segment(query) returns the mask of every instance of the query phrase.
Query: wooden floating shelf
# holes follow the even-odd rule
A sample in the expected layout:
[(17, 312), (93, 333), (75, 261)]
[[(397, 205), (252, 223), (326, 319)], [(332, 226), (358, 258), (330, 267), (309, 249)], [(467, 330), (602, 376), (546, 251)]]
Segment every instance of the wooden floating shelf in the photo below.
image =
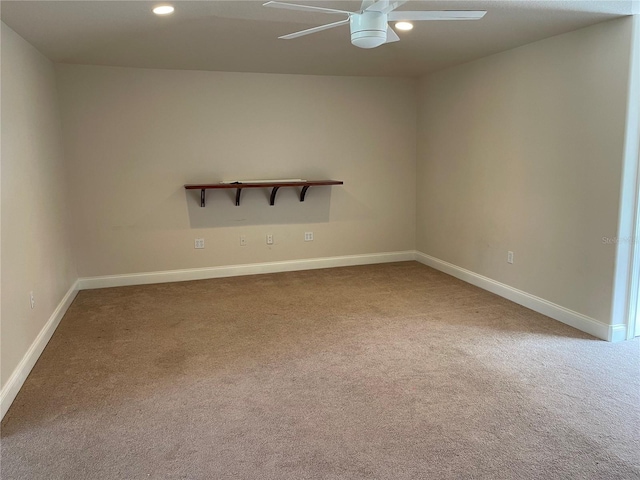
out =
[(183, 187), (188, 190), (201, 190), (201, 207), (205, 207), (205, 192), (209, 189), (236, 189), (236, 198), (235, 205), (239, 207), (242, 188), (271, 188), (270, 203), (271, 207), (275, 204), (275, 200), (278, 189), (282, 187), (302, 187), (300, 194), (300, 201), (303, 202), (305, 198), (308, 188), (314, 186), (325, 186), (342, 185), (344, 181), (330, 180), (318, 180), (308, 181), (303, 181), (264, 182), (232, 183), (202, 184), (188, 184)]

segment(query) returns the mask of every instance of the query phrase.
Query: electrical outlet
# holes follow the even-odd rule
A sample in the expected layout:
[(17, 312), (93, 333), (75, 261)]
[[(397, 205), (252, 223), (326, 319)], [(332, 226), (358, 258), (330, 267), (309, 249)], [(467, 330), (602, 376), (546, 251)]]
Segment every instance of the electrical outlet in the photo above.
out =
[(314, 240), (313, 232), (305, 232), (304, 236), (304, 240), (305, 242), (309, 242)]
[(34, 294), (32, 290), (30, 293), (30, 305), (31, 309), (34, 309), (35, 305), (35, 303)]
[(507, 260), (507, 261), (509, 264), (513, 264), (514, 262), (514, 253), (512, 251), (508, 251)]
[(268, 234), (267, 236), (266, 234), (266, 241), (267, 245), (273, 245), (274, 241), (273, 240), (273, 236), (272, 234)]
[(205, 240), (202, 238), (198, 239), (195, 239), (195, 243), (194, 248), (197, 249), (204, 249), (205, 247)]
[(240, 238), (240, 246), (246, 246), (247, 244), (246, 236), (245, 235), (241, 235)]

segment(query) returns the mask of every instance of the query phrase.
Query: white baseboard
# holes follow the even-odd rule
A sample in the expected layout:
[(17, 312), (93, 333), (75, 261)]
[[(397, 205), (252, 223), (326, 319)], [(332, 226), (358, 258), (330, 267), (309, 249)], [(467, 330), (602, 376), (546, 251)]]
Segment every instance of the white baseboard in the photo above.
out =
[(486, 290), (599, 338), (613, 342), (626, 340), (626, 324), (609, 325), (592, 318), (504, 284), (420, 252), (410, 251), (381, 253), (321, 258), (238, 265), (118, 275), (80, 278), (78, 282), (79, 290), (147, 284), (173, 282), (293, 271), (417, 260), (424, 264)]
[(416, 260), (424, 264), (491, 292), (599, 338), (613, 342), (626, 340), (626, 324), (607, 325), (599, 321), (491, 279), (422, 253), (414, 251), (381, 253), (320, 258), (264, 263), (166, 271), (107, 276), (79, 278), (69, 290), (34, 341), (16, 369), (0, 392), (0, 419), (4, 417), (34, 365), (49, 341), (62, 318), (80, 290), (110, 287), (172, 282), (270, 273), (396, 262)]
[(76, 281), (65, 295), (52, 314), (49, 319), (27, 351), (18, 365), (0, 392), (0, 420), (2, 419), (15, 399), (18, 393), (25, 381), (56, 329), (61, 320), (78, 293), (78, 282)]
[(407, 261), (415, 260), (415, 251), (402, 251), (381, 253), (307, 259), (286, 261), (201, 268), (106, 276), (79, 278), (78, 285), (80, 290), (111, 287), (184, 281), (208, 279), (215, 278), (283, 272), (371, 264)]
[(627, 324), (617, 324), (613, 325), (608, 325), (608, 334), (606, 340), (613, 342), (618, 342), (627, 340)]
[(602, 322), (530, 294), (494, 280), (420, 252), (416, 252), (416, 260), (424, 264), (505, 298), (509, 300), (601, 339), (613, 342), (624, 340), (626, 336), (626, 325), (622, 324), (616, 325), (608, 325)]

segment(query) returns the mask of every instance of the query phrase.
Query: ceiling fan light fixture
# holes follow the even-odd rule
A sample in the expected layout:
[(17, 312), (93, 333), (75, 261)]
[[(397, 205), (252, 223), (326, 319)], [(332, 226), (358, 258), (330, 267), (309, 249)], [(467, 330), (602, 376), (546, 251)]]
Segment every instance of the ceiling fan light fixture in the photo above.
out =
[(395, 23), (396, 30), (397, 29), (403, 31), (408, 31), (413, 29), (413, 24), (409, 22), (405, 21), (400, 21)]
[(387, 38), (386, 32), (374, 31), (361, 31), (363, 32), (358, 32), (351, 35), (352, 44), (358, 47), (367, 49), (372, 48), (378, 47), (386, 42)]
[(383, 44), (387, 41), (387, 15), (377, 12), (365, 12), (361, 14), (355, 14), (350, 16), (350, 26), (351, 40), (352, 44), (358, 47), (367, 49), (377, 47)]
[(169, 5), (157, 5), (159, 6), (154, 7), (152, 11), (157, 15), (167, 15), (172, 14), (175, 10), (173, 6)]

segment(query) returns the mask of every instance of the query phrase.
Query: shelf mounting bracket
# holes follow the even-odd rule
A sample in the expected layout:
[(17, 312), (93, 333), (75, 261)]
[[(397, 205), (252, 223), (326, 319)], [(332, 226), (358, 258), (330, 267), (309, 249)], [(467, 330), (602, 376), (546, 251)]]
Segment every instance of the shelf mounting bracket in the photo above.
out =
[(304, 202), (307, 190), (309, 189), (309, 186), (307, 185), (305, 186), (303, 186), (303, 187), (300, 194), (300, 202)]
[(205, 189), (201, 189), (200, 201), (200, 205), (201, 207), (205, 207)]
[(242, 189), (241, 188), (237, 188), (236, 191), (235, 205), (238, 206), (240, 205), (240, 201), (241, 193)]
[(274, 206), (275, 202), (276, 194), (280, 187), (276, 186), (277, 187), (273, 187), (270, 198), (270, 205), (273, 206)]

